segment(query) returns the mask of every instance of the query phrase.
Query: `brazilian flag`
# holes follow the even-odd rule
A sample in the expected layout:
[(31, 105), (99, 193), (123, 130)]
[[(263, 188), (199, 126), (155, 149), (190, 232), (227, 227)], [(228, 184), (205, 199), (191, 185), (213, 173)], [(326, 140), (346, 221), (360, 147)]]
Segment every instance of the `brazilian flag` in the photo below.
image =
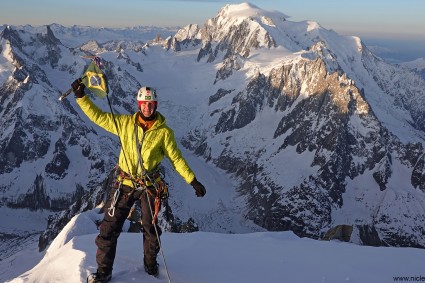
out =
[(83, 84), (92, 92), (97, 96), (101, 98), (105, 97), (108, 93), (108, 89), (106, 77), (104, 73), (101, 70), (96, 62), (97, 61), (92, 61), (90, 65), (88, 66), (86, 71), (82, 79)]

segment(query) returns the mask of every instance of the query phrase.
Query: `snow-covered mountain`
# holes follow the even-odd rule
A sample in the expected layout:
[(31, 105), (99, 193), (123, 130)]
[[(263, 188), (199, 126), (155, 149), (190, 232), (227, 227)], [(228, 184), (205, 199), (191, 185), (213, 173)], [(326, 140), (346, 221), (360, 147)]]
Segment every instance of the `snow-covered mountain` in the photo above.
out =
[(401, 66), (409, 69), (414, 72), (418, 73), (424, 80), (425, 78), (425, 58), (418, 58), (418, 59), (400, 64)]
[[(416, 282), (421, 281), (425, 257), (423, 250), (414, 248), (376, 247), (359, 246), (337, 241), (317, 241), (306, 238), (299, 238), (291, 232), (264, 232), (241, 234), (230, 234), (205, 232), (193, 233), (164, 233), (161, 240), (167, 270), (162, 257), (159, 258), (159, 274), (158, 278), (147, 275), (141, 266), (142, 257), (140, 248), (141, 235), (134, 233), (121, 233), (111, 283), (145, 282), (206, 283), (241, 283), (318, 282), (338, 283), (343, 282), (372, 282), (376, 283), (397, 282)], [(96, 228), (92, 226), (93, 221), (99, 220), (99, 215), (93, 210), (76, 215), (54, 240), (38, 264), (24, 272), (13, 275), (18, 264), (24, 265), (34, 257), (40, 254), (33, 250), (18, 255), (18, 258), (5, 273), (10, 274), (8, 283), (34, 282), (52, 283), (56, 282), (67, 283), (86, 282), (86, 277), (96, 269), (95, 256), (96, 248), (93, 242), (97, 234)]]
[(416, 75), (388, 64), (372, 54), (359, 38), (342, 36), (324, 29), (316, 22), (289, 22), (280, 14), (268, 14), (249, 4), (225, 6), (217, 16), (196, 31), (178, 32), (188, 36), (177, 40), (187, 46), (196, 41), (202, 45), (197, 57), (199, 62), (216, 63), (218, 70), (213, 84), (219, 89), (208, 99), (209, 107), (197, 125), (183, 140), (184, 146), (242, 180), (237, 190), (247, 203), (244, 210), (245, 216), (268, 230), (291, 230), (302, 236), (319, 237), (326, 228), (342, 223), (354, 225), (357, 237), (363, 244), (424, 246), (421, 220), (423, 216), (423, 179), (424, 81)]
[[(292, 231), (298, 235), (318, 239), (330, 228), (341, 223), (354, 226), (351, 241), (357, 244), (423, 247), (425, 172), (424, 141), (425, 119), (425, 82), (417, 73), (387, 63), (374, 55), (358, 37), (342, 36), (311, 21), (292, 22), (282, 13), (265, 11), (249, 3), (226, 5), (202, 26), (188, 25), (170, 36), (167, 31), (149, 40), (137, 38), (129, 28), (115, 37), (88, 28), (49, 26), (33, 28), (5, 26), (0, 36), (0, 114), (2, 123), (0, 141), (1, 206), (18, 209), (59, 211), (49, 219), (49, 227), (40, 239), (40, 249), (44, 249), (73, 215), (96, 206), (105, 194), (102, 188), (117, 159), (119, 140), (90, 122), (79, 109), (72, 96), (62, 103), (57, 99), (84, 70), (89, 62), (80, 56), (96, 54), (102, 57), (110, 86), (109, 96), (115, 113), (136, 112), (135, 93), (142, 84), (157, 87), (160, 99), (159, 111), (164, 114), (184, 149), (184, 155), (207, 188), (207, 196), (201, 200), (195, 199), (191, 188), (181, 180), (166, 161), (164, 167), (171, 190), (166, 219), (162, 223), (165, 229), (179, 231), (190, 222), (191, 229), (212, 232), (241, 233), (257, 231)], [(109, 112), (106, 99), (93, 98), (100, 107)], [(4, 232), (15, 239), (24, 235)]]

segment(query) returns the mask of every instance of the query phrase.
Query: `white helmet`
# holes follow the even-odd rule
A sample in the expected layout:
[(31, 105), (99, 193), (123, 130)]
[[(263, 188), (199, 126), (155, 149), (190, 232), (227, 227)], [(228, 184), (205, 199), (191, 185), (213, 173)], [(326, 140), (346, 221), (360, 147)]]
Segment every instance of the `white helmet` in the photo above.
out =
[(141, 88), (140, 88), (137, 94), (137, 101), (140, 102), (147, 101), (156, 102), (158, 101), (157, 98), (156, 90), (150, 87), (143, 87)]

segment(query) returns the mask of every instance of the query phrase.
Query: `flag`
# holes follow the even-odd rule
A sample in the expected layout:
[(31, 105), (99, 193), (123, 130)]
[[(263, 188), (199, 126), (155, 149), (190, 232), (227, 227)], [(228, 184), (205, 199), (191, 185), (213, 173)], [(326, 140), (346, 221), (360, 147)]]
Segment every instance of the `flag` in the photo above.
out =
[(106, 77), (102, 71), (99, 66), (98, 60), (93, 60), (88, 67), (82, 79), (83, 84), (92, 92), (97, 96), (101, 98), (105, 97), (106, 96), (108, 92), (108, 88), (107, 84)]

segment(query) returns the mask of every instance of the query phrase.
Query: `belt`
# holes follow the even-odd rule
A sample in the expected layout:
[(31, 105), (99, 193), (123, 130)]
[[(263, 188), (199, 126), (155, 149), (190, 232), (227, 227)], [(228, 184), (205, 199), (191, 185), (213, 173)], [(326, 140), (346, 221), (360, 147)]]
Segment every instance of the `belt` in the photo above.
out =
[(157, 182), (161, 180), (161, 176), (159, 171), (149, 174), (148, 173), (149, 177), (136, 178), (131, 176), (131, 175), (121, 170), (117, 178), (118, 182), (122, 182), (123, 184), (128, 185), (132, 187), (134, 187), (135, 182), (137, 186), (138, 185), (145, 187), (150, 186), (154, 186), (154, 182)]

